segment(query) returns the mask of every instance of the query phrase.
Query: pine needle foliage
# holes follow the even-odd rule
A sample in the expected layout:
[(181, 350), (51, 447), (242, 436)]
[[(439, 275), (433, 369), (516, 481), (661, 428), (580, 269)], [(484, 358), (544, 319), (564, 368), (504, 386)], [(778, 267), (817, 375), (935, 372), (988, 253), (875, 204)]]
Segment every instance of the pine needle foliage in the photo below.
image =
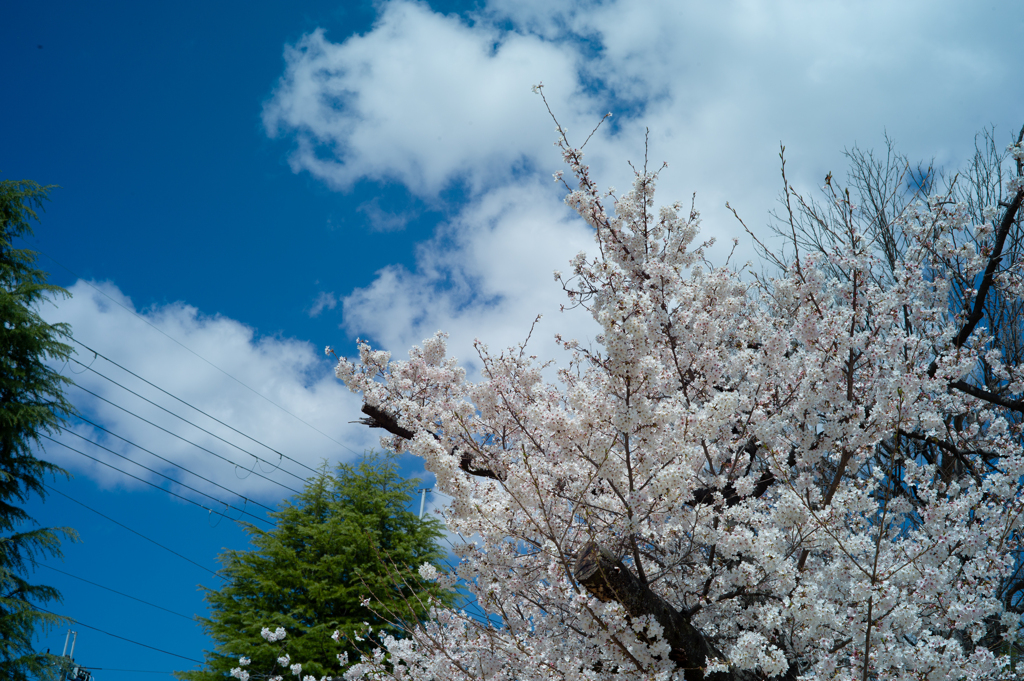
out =
[[(393, 455), (367, 455), (355, 465), (339, 465), (332, 473), (325, 463), (317, 474), (308, 480), (303, 492), (284, 502), (281, 509), (271, 514), (277, 524), (269, 531), (247, 527), (254, 550), (225, 552), (220, 557), (225, 584), (220, 590), (204, 588), (211, 615), (198, 621), (217, 644), (215, 651), (206, 653), (206, 669), (176, 673), (177, 678), (199, 681), (225, 680), (244, 654), (252, 660), (245, 668), (254, 679), (277, 675), (292, 677), (292, 672), (277, 659), (287, 654), (291, 660), (303, 662), (301, 677), (342, 676), (337, 655), (346, 651), (353, 660), (359, 660), (358, 638), (370, 624), (375, 631), (402, 634), (361, 603), (372, 594), (374, 610), (408, 624), (428, 617), (428, 599), (451, 606), (455, 594), (421, 578), (417, 570), (424, 562), (439, 565), (445, 554), (438, 545), (443, 525), (437, 518), (421, 518), (406, 510), (420, 481), (400, 477)], [(270, 643), (260, 635), (263, 628), (283, 627), (288, 634), (282, 642)], [(339, 643), (331, 639), (335, 630), (343, 634)]]
[(32, 650), (35, 633), (69, 620), (39, 610), (37, 606), (62, 599), (54, 587), (32, 584), (26, 575), (42, 556), (60, 556), (61, 537), (75, 540), (76, 534), (69, 528), (38, 528), (23, 507), (32, 494), (45, 495), (44, 478), (68, 473), (59, 467), (37, 458), (40, 434), (56, 432), (74, 410), (62, 392), (71, 382), (52, 368), (52, 361), (67, 361), (73, 348), (63, 342), (70, 337), (70, 327), (65, 324), (48, 324), (37, 314), (38, 306), (54, 297), (70, 295), (64, 289), (46, 283), (47, 274), (35, 266), (36, 253), (14, 247), (14, 240), (32, 233), (30, 221), (36, 220), (51, 187), (42, 187), (31, 181), (0, 181), (0, 373), (0, 678), (17, 681), (46, 675), (55, 658)]

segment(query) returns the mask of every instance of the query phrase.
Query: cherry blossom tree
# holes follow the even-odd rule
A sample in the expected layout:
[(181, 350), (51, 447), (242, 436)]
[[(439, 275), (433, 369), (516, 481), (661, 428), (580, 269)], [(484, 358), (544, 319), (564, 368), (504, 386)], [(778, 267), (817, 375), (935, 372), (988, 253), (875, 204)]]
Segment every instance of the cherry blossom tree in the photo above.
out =
[[(382, 649), (351, 669), (350, 676), (384, 674), (398, 678), (747, 678), (808, 676), (846, 678), (996, 678), (1009, 673), (1007, 647), (1016, 637), (1020, 619), (1000, 598), (1000, 586), (1015, 568), (1024, 466), (1019, 418), (1024, 381), (992, 345), (983, 314), (989, 296), (1018, 301), (1022, 284), (1018, 266), (1000, 266), (1022, 198), (1021, 142), (1011, 149), (1017, 168), (1004, 200), (973, 225), (968, 210), (947, 194), (907, 208), (895, 219), (905, 246), (894, 262), (880, 258), (875, 239), (853, 219), (841, 221), (820, 250), (802, 252), (795, 233), (784, 271), (772, 279), (704, 265), (706, 244), (695, 245), (700, 215), (677, 204), (654, 210), (655, 173), (638, 170), (632, 190), (621, 197), (599, 191), (576, 149), (563, 136), (559, 143), (578, 184), (566, 199), (595, 230), (597, 256), (578, 255), (564, 284), (572, 303), (586, 307), (604, 330), (595, 349), (564, 341), (573, 358), (551, 384), (524, 346), (496, 354), (478, 344), (484, 380), (471, 384), (437, 335), (400, 362), (362, 343), (358, 362), (340, 361), (338, 376), (364, 395), (367, 424), (387, 429), (386, 445), (420, 454), (453, 502), (446, 519), (452, 529), (482, 541), (461, 546), (457, 577), (497, 621), (480, 622), (459, 611), (436, 609), (427, 624), (410, 623), (406, 637), (380, 639)], [(999, 377), (999, 391), (977, 388), (979, 366)], [(976, 284), (959, 290), (964, 309), (949, 311), (957, 282)], [(835, 193), (835, 209), (854, 214), (847, 195)], [(918, 444), (924, 442), (942, 453), (929, 458)]]
[(977, 214), (948, 191), (902, 207), (890, 223), (902, 239), (897, 257), (889, 258), (846, 192), (825, 188), (836, 214), (818, 248), (807, 248), (794, 224), (773, 276), (708, 264), (697, 210), (678, 203), (657, 207), (654, 196), (659, 173), (640, 168), (628, 193), (602, 192), (560, 127), (560, 149), (574, 179), (566, 200), (594, 230), (595, 253), (575, 256), (568, 275), (555, 274), (572, 304), (587, 309), (602, 329), (593, 347), (559, 338), (571, 359), (558, 369), (529, 355), (525, 344), (497, 353), (477, 342), (482, 379), (471, 382), (437, 333), (400, 360), (360, 342), (358, 361), (340, 360), (336, 374), (364, 399), (365, 424), (386, 430), (383, 446), (420, 455), (452, 502), (444, 517), (451, 531), (479, 539), (458, 545), (459, 565), (447, 575), (425, 565), (420, 574), (447, 584), (460, 583), (489, 615), (486, 620), (437, 604), (427, 622), (404, 622), (403, 637), (366, 635), (374, 648), (348, 669), (347, 678), (523, 680), (572, 679), (985, 679), (1011, 678), (1020, 618), (1004, 597), (1006, 582), (1017, 569), (1024, 498), (1024, 367), (993, 343), (990, 300), (1020, 301), (1024, 279), (1008, 238), (1024, 197), (1024, 144), (1009, 149), (1016, 171), (1006, 182), (1004, 200)]

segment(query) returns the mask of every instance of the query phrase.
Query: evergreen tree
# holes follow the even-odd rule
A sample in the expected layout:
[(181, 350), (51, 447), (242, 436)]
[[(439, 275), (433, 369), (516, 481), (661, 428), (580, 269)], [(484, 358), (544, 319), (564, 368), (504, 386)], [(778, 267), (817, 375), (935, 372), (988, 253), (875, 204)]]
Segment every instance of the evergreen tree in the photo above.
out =
[[(206, 652), (206, 670), (175, 673), (179, 678), (202, 681), (225, 678), (244, 655), (252, 659), (245, 669), (254, 678), (275, 674), (291, 677), (291, 671), (277, 660), (286, 654), (303, 665), (301, 677), (341, 676), (338, 654), (347, 651), (354, 661), (358, 659), (357, 636), (365, 632), (364, 621), (378, 631), (401, 634), (360, 602), (373, 594), (376, 608), (406, 623), (426, 618), (428, 612), (427, 597), (450, 606), (455, 594), (423, 579), (416, 570), (424, 563), (438, 564), (444, 555), (437, 543), (443, 525), (435, 518), (420, 519), (406, 509), (419, 481), (402, 479), (391, 456), (367, 457), (355, 466), (339, 465), (333, 475), (326, 466), (308, 481), (302, 493), (286, 501), (281, 509), (271, 514), (277, 523), (271, 531), (248, 527), (254, 550), (225, 552), (220, 558), (226, 583), (220, 590), (205, 589), (212, 617), (200, 620), (207, 633), (218, 643), (214, 652)], [(280, 643), (269, 642), (260, 635), (263, 628), (283, 627), (288, 636)], [(331, 639), (336, 630), (345, 635), (338, 643)]]
[(60, 600), (60, 593), (54, 587), (31, 584), (25, 576), (40, 556), (60, 556), (60, 536), (74, 539), (74, 532), (67, 528), (22, 528), (34, 524), (22, 506), (32, 494), (45, 495), (44, 480), (48, 475), (68, 475), (59, 467), (36, 457), (40, 434), (56, 432), (73, 409), (62, 393), (70, 381), (46, 364), (48, 360), (67, 360), (72, 348), (62, 341), (70, 337), (70, 328), (65, 324), (47, 324), (36, 311), (39, 304), (56, 295), (67, 296), (67, 290), (46, 283), (46, 274), (35, 266), (36, 253), (14, 247), (13, 240), (31, 234), (30, 220), (36, 220), (50, 189), (29, 181), (0, 181), (0, 354), (0, 678), (17, 681), (45, 674), (54, 657), (33, 651), (33, 637), (37, 630), (67, 621), (63, 618), (39, 610), (36, 605)]

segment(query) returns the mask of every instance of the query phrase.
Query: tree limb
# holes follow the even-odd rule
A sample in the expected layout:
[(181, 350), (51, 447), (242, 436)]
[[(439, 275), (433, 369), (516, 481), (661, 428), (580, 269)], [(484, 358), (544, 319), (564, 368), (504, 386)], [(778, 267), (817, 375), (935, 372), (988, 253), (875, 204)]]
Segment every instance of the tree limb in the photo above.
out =
[[(663, 638), (670, 648), (669, 658), (682, 670), (687, 681), (754, 681), (764, 677), (750, 670), (734, 670), (705, 676), (704, 669), (709, 658), (726, 659), (691, 622), (689, 616), (681, 612), (640, 582), (615, 554), (589, 541), (578, 554), (572, 577), (593, 596), (603, 602), (613, 601), (621, 604), (631, 619), (650, 615), (664, 628)], [(796, 679), (793, 666), (778, 678), (788, 681)]]
[(359, 422), (371, 428), (381, 428), (395, 435), (404, 439), (411, 440), (415, 434), (412, 430), (400, 426), (396, 417), (388, 411), (364, 403), (361, 409), (362, 413), (366, 414), (366, 418), (359, 419)]
[[(358, 422), (373, 428), (381, 428), (392, 434), (407, 440), (414, 438), (415, 432), (400, 425), (396, 416), (387, 410), (364, 403), (361, 410), (367, 416)], [(460, 469), (473, 476), (482, 477), (499, 480), (503, 480), (505, 476), (501, 473), (489, 469), (474, 466), (474, 458), (472, 453), (463, 450), (460, 456), (459, 465)], [(441, 441), (436, 433), (430, 433), (436, 440)], [(458, 454), (457, 449), (451, 453)]]
[(960, 380), (950, 384), (951, 387), (967, 394), (995, 405), (1015, 411), (1024, 413), (1024, 403), (1020, 400), (1008, 400), (996, 394)]
[[(1024, 199), (1024, 190), (1018, 190), (1007, 206), (1002, 220), (997, 231), (994, 246), (980, 286), (977, 292), (973, 309), (970, 315), (954, 339), (954, 345), (958, 348), (962, 346), (984, 316), (984, 305), (986, 297), (992, 285), (995, 273), (1001, 260), (1004, 243)], [(1022, 128), (1017, 141), (1018, 145), (1024, 138), (1024, 128)], [(1021, 163), (1017, 162), (1019, 175), (1021, 170)]]
[[(745, 498), (760, 498), (777, 479), (770, 471), (764, 471), (760, 477), (751, 494), (745, 497), (740, 495), (731, 481), (720, 491), (727, 507), (733, 507)], [(710, 505), (714, 503), (714, 495), (717, 490), (713, 488), (700, 488), (693, 491), (691, 500), (686, 502), (689, 506), (694, 507), (698, 505)]]

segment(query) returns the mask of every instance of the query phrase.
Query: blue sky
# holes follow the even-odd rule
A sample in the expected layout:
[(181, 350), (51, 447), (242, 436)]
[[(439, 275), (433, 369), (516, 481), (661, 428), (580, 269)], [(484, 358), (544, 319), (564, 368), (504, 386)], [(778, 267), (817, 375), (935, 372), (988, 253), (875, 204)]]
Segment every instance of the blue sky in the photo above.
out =
[[(347, 460), (376, 444), (376, 436), (357, 424), (359, 401), (335, 381), (324, 345), (351, 355), (358, 335), (400, 355), (439, 328), (451, 333), (450, 350), (473, 368), (473, 338), (499, 348), (521, 341), (538, 312), (547, 315), (531, 341), (538, 356), (554, 356), (554, 332), (587, 337), (587, 319), (557, 312), (562, 297), (550, 274), (591, 243), (588, 232), (566, 209), (550, 174), (560, 169), (551, 119), (530, 86), (542, 81), (553, 110), (578, 142), (608, 110), (615, 114), (586, 147), (598, 182), (624, 189), (630, 177), (626, 160), (641, 161), (648, 127), (652, 163), (670, 162), (658, 186), (664, 201), (696, 199), (708, 235), (727, 245), (739, 237), (741, 259), (753, 258), (749, 239), (723, 206), (727, 199), (753, 229), (763, 229), (779, 189), (778, 147), (786, 144), (788, 178), (798, 189), (812, 195), (828, 171), (844, 176), (844, 147), (881, 148), (886, 132), (906, 155), (953, 170), (972, 154), (974, 134), (991, 124), (1002, 143), (1024, 123), (1021, 52), (1024, 6), (1014, 2), (564, 2), (521, 0), (432, 4), (389, 0), (375, 2), (243, 3), (20, 3), (5, 11), (1, 25), (0, 177), (59, 185), (30, 245), (45, 254), (39, 261), (74, 297), (43, 310), (49, 320), (70, 322), (79, 341), (159, 387), (302, 464)], [(206, 612), (197, 584), (214, 586), (217, 578), (56, 493), (29, 509), (42, 524), (74, 526), (82, 542), (65, 545), (65, 561), (47, 561), (35, 576), (65, 593), (58, 611), (81, 620), (75, 658), (105, 680), (186, 668), (193, 663), (88, 629), (84, 624), (194, 660), (210, 645), (190, 616)], [(95, 458), (129, 470), (131, 464), (78, 438), (86, 437), (197, 489), (196, 493), (136, 467), (137, 476), (203, 505), (231, 490), (273, 508), (305, 471), (298, 463), (260, 464), (265, 479), (216, 458), (211, 451), (246, 466), (277, 454), (209, 420), (203, 433), (108, 382), (101, 374), (198, 423), (206, 418), (83, 348), (76, 363), (61, 368), (96, 396), (76, 389), (69, 393), (88, 419), (207, 478), (198, 479), (81, 421), (62, 440)], [(54, 444), (45, 453), (75, 475), (53, 488), (214, 571), (221, 549), (247, 547), (236, 524)], [(157, 430), (108, 402), (141, 415), (209, 452)], [(176, 612), (170, 614), (74, 578), (116, 589)], [(419, 460), (405, 460), (404, 474), (424, 474)], [(60, 652), (63, 628), (43, 640)]]

